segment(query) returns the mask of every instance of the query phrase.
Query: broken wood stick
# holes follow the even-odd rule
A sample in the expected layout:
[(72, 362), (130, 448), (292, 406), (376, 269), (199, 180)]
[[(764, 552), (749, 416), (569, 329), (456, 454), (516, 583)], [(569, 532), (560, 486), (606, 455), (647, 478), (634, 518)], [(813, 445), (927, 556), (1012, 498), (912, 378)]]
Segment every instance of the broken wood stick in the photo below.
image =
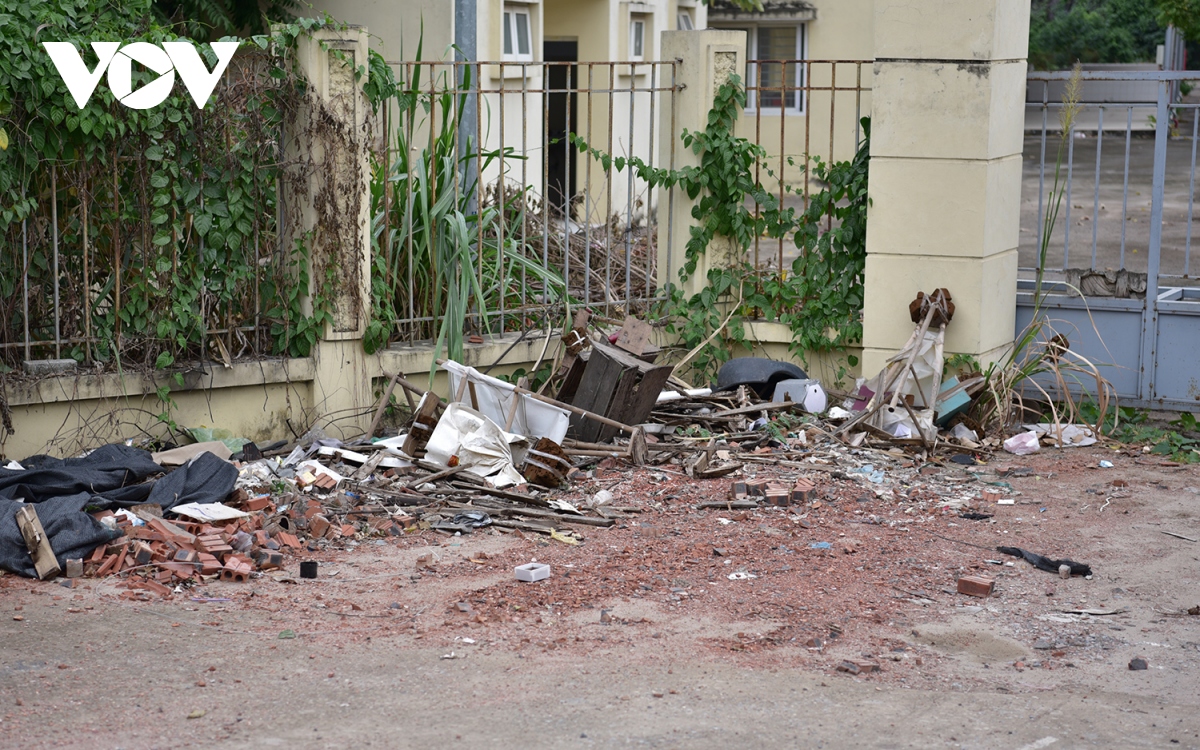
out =
[(497, 514), (506, 516), (521, 515), (536, 519), (597, 527), (610, 527), (616, 523), (613, 519), (571, 515), (538, 509), (511, 507), (498, 508), (487, 506), (470, 505), (452, 502), (447, 504), (448, 507), (466, 509), (483, 510), (490, 514)]
[(388, 386), (385, 390), (374, 414), (371, 424), (365, 436), (369, 440), (374, 437), (379, 424), (393, 393), (401, 373), (397, 372), (391, 379)]
[(407, 483), (405, 487), (409, 489), (415, 489), (423, 484), (434, 482), (458, 474), (466, 470), (466, 466), (458, 466), (443, 470), (427, 476), (415, 479)]

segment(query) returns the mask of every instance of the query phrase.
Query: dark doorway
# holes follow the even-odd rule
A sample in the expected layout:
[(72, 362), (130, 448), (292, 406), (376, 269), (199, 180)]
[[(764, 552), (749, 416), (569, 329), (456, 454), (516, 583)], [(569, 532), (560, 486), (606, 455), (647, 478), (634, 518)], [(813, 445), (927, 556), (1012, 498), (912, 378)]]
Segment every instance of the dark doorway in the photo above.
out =
[[(569, 214), (567, 207), (576, 192), (576, 176), (571, 157), (572, 152), (567, 139), (568, 132), (581, 132), (577, 117), (577, 65), (547, 65), (547, 81), (549, 92), (547, 96), (547, 179), (546, 194), (551, 205), (565, 215)], [(549, 63), (578, 62), (578, 44), (574, 41), (545, 41), (544, 46), (544, 60)]]

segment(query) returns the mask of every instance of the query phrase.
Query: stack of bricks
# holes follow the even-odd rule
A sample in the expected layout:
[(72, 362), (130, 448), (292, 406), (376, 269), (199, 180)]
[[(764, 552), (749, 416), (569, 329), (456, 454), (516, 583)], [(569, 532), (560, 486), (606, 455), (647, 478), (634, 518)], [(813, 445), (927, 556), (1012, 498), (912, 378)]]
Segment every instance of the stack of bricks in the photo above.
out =
[[(244, 507), (251, 515), (221, 525), (147, 517), (145, 525), (134, 525), (127, 516), (105, 511), (92, 514), (98, 520), (113, 516), (117, 527), (125, 535), (112, 542), (98, 547), (84, 561), (84, 574), (99, 577), (127, 573), (127, 596), (132, 598), (144, 597), (143, 591), (167, 597), (175, 584), (205, 576), (235, 582), (246, 582), (254, 571), (283, 567), (282, 548), (301, 549), (300, 539), (275, 524), (268, 530), (262, 528), (267, 513), (274, 512), (275, 507), (268, 495), (251, 497), (239, 490), (230, 498), (230, 504)], [(354, 535), (356, 528), (348, 526), (335, 526), (339, 535)], [(248, 536), (249, 548), (245, 553), (236, 552), (235, 546), (245, 549)]]
[(742, 500), (752, 497), (763, 497), (766, 504), (780, 507), (795, 504), (807, 503), (815, 499), (817, 494), (815, 482), (805, 478), (796, 479), (794, 486), (789, 489), (787, 483), (779, 480), (758, 480), (736, 481), (730, 485), (730, 500)]

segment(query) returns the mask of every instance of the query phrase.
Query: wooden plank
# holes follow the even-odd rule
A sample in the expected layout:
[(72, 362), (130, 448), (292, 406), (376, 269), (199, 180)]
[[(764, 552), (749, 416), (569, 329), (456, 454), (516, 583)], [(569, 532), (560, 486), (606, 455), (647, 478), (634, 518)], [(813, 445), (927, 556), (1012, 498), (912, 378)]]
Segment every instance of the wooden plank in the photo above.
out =
[(437, 423), (436, 413), (441, 400), (432, 392), (426, 392), (422, 397), (415, 414), (402, 450), (404, 454), (410, 457), (415, 457), (415, 452), (424, 447)]
[[(600, 415), (607, 416), (616, 390), (620, 383), (623, 371), (630, 367), (613, 356), (607, 351), (596, 346), (590, 356), (577, 393), (572, 402), (577, 408)], [(577, 415), (571, 419), (571, 426), (580, 439), (591, 442), (596, 440), (600, 431), (600, 426), (591, 421), (585, 421), (581, 416)]]
[(61, 573), (61, 568), (54, 554), (42, 525), (33, 506), (25, 503), (16, 513), (16, 520), (34, 564), (39, 579), (44, 580), (55, 577)]
[(577, 392), (590, 355), (590, 351), (584, 351), (574, 357), (569, 366), (557, 393), (557, 400), (571, 404)]
[(368, 441), (375, 436), (376, 431), (397, 384), (397, 380), (401, 377), (398, 371), (391, 379), (383, 394), (366, 435)]
[(647, 420), (654, 409), (658, 398), (673, 372), (673, 365), (655, 367), (643, 373), (635, 393), (627, 402), (620, 415), (609, 415), (616, 419), (630, 425), (638, 425), (643, 423)]
[[(624, 422), (629, 422), (624, 417), (642, 375), (637, 369), (624, 369), (621, 373), (605, 416)], [(605, 442), (612, 439), (619, 431), (609, 425), (604, 425), (593, 422), (580, 432), (581, 436), (584, 440), (593, 440), (599, 442)]]
[(636, 356), (641, 356), (645, 351), (653, 332), (652, 325), (628, 315), (624, 321), (615, 343), (617, 347)]

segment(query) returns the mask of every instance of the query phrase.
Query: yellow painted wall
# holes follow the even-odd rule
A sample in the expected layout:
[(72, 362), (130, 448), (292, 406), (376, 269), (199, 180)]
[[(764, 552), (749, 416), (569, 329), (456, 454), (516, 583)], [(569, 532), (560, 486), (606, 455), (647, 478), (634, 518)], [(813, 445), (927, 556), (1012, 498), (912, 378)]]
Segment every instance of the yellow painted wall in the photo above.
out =
[[(798, 165), (803, 165), (805, 154), (839, 161), (851, 158), (856, 150), (856, 124), (859, 118), (870, 115), (874, 34), (874, 3), (863, 0), (855, 2), (836, 2), (832, 0), (813, 0), (817, 18), (806, 23), (806, 50), (808, 86), (861, 89), (835, 92), (809, 91), (804, 113), (766, 114), (748, 112), (740, 122), (737, 131), (739, 135), (755, 140), (767, 150), (769, 162), (776, 173), (782, 172), (788, 185), (800, 185), (803, 175), (802, 170), (787, 163), (788, 156)], [(735, 28), (738, 22), (709, 19), (713, 28)], [(833, 61), (869, 61), (861, 65)], [(770, 178), (764, 177), (764, 186)]]

